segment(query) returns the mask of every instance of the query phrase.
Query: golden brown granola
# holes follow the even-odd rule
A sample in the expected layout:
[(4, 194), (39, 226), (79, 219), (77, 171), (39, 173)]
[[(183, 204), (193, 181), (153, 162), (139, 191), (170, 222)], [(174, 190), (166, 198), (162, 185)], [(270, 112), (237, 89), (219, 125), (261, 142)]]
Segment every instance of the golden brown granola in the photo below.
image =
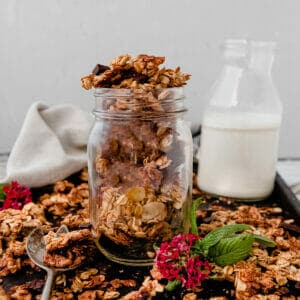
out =
[[(181, 219), (180, 214), (187, 197), (187, 183), (182, 180), (181, 169), (183, 164), (177, 157), (176, 162), (169, 158), (171, 148), (176, 133), (170, 124), (160, 121), (155, 124), (138, 120), (131, 120), (126, 127), (119, 124), (109, 123), (110, 128), (107, 134), (108, 138), (98, 151), (94, 161), (96, 181), (95, 181), (96, 191), (94, 195), (93, 202), (98, 213), (91, 217), (95, 235), (99, 236), (103, 234), (112, 241), (119, 245), (127, 246), (131, 244), (139, 243), (138, 238), (142, 243), (157, 242), (169, 238), (171, 233), (171, 223), (172, 217)], [(153, 213), (156, 209), (160, 213)], [(140, 240), (146, 238), (150, 241)], [(162, 97), (167, 97), (167, 93)]]
[(83, 243), (87, 243), (91, 239), (91, 235), (90, 230), (86, 229), (82, 229), (80, 230), (73, 231), (66, 233), (61, 233), (57, 236), (55, 236), (55, 232), (51, 231), (45, 236), (46, 252), (44, 258), (44, 264), (50, 267), (57, 268), (63, 268), (72, 267), (76, 266), (80, 264), (86, 259), (86, 255), (84, 252), (85, 249), (79, 244)]
[(168, 88), (173, 87), (179, 87), (185, 85), (187, 80), (189, 80), (190, 76), (189, 74), (181, 73), (179, 66), (174, 70), (172, 69), (158, 68), (165, 60), (165, 58), (142, 54), (135, 57), (125, 54), (126, 55), (121, 55), (113, 59), (109, 67), (102, 66), (94, 69), (94, 73), (88, 75), (81, 78), (82, 87), (86, 89), (97, 88), (118, 88), (147, 90)]
[[(197, 299), (197, 295), (194, 293), (188, 293), (183, 296), (183, 300), (196, 300)], [(210, 300), (212, 300), (211, 298)]]
[(159, 293), (163, 292), (164, 288), (157, 280), (153, 280), (149, 277), (146, 277), (141, 287), (137, 291), (133, 291), (124, 296), (119, 299), (124, 300), (132, 300), (147, 299), (151, 299)]

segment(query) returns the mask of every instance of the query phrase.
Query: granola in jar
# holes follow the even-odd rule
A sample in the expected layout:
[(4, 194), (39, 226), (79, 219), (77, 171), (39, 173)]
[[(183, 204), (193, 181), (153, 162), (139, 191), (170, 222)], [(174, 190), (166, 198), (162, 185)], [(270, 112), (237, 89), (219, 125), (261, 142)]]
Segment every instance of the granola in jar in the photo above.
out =
[(85, 89), (95, 88), (95, 105), (94, 112), (95, 120), (88, 143), (90, 200), (89, 205), (90, 217), (94, 237), (101, 252), (111, 260), (128, 265), (148, 265), (152, 263), (154, 246), (180, 232), (187, 231), (189, 227), (188, 215), (192, 181), (192, 139), (190, 131), (182, 118), (186, 110), (183, 105), (184, 95), (182, 87), (189, 78), (188, 74), (181, 73), (180, 68), (172, 69), (161, 68), (160, 66), (164, 61), (164, 57), (141, 55), (134, 57), (123, 55), (114, 59), (109, 67), (97, 65), (92, 74), (82, 78), (82, 84)]

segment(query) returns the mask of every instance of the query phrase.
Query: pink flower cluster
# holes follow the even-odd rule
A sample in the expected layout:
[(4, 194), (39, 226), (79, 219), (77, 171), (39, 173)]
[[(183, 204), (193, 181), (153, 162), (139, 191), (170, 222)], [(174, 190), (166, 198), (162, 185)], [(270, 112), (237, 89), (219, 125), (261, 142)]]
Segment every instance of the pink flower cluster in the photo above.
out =
[(29, 187), (21, 185), (16, 181), (12, 181), (11, 184), (4, 185), (2, 189), (5, 194), (5, 198), (3, 202), (2, 207), (0, 207), (0, 210), (4, 210), (10, 208), (16, 209), (20, 210), (26, 204), (30, 202), (32, 202), (31, 192)]
[(186, 234), (181, 234), (177, 235), (169, 242), (163, 242), (156, 254), (155, 265), (163, 277), (171, 281), (175, 280), (179, 280), (185, 288), (192, 289), (201, 284), (204, 280), (208, 278), (211, 268), (207, 261), (202, 261), (198, 255), (193, 255), (192, 251), (192, 247), (195, 241), (199, 239), (198, 235), (188, 233)]

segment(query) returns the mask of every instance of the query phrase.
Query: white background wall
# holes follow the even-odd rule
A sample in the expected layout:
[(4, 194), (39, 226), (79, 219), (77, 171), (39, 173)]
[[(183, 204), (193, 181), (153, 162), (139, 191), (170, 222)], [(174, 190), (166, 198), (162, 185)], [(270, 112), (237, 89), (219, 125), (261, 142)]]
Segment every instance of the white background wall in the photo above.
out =
[(166, 66), (172, 67), (181, 66), (183, 71), (191, 73), (192, 77), (186, 92), (190, 111), (187, 118), (193, 121), (199, 120), (205, 104), (204, 96), (217, 76), (222, 64), (219, 46), (225, 38), (247, 38), (277, 41), (279, 47), (274, 67), (274, 80), (280, 93), (284, 106), (284, 120), (281, 134), (280, 157), (300, 157), (299, 119), (300, 109), (300, 0), (118, 0), (44, 0), (0, 0), (0, 152), (9, 152), (16, 138), (27, 110), (32, 102), (41, 101), (49, 105), (67, 102), (79, 105), (89, 112), (93, 105), (93, 96), (81, 88), (79, 79), (84, 74), (89, 73), (97, 62), (106, 63), (119, 54), (128, 53), (134, 55), (142, 53), (167, 56)]

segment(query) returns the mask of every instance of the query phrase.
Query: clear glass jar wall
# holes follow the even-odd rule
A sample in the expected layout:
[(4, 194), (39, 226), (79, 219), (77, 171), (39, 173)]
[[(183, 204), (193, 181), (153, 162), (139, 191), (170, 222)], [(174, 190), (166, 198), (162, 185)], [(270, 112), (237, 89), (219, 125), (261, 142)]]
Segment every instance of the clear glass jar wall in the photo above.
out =
[(93, 232), (97, 245), (101, 252), (111, 260), (128, 265), (149, 265), (153, 262), (154, 246), (180, 232), (189, 231), (189, 220), (188, 216), (191, 197), (192, 173), (192, 139), (190, 130), (183, 120), (183, 115), (186, 110), (183, 105), (184, 96), (182, 88), (172, 88), (162, 90), (147, 91), (135, 91), (124, 89), (96, 89), (95, 95), (96, 101), (94, 112), (95, 120), (88, 143), (88, 160), (90, 195), (89, 209)]

